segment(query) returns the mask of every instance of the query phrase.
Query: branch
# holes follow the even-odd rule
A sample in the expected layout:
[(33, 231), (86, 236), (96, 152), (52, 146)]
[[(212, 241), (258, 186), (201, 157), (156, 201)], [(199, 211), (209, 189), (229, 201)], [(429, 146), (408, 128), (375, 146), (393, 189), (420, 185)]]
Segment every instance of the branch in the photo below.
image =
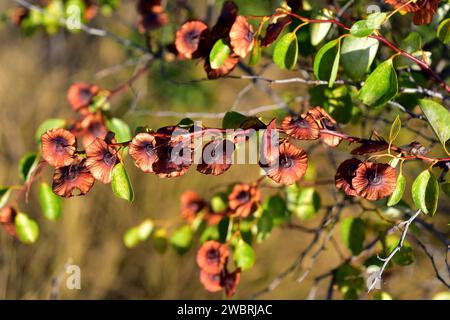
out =
[[(253, 295), (253, 298), (257, 298), (259, 296), (274, 290), (278, 287), (285, 278), (293, 272), (301, 265), (305, 258), (312, 249), (323, 233), (331, 223), (332, 227), (337, 223), (339, 215), (342, 210), (344, 206), (344, 201), (341, 201), (331, 208), (322, 220), (321, 224), (314, 236), (305, 249), (301, 251), (293, 263), (285, 270), (276, 276), (268, 286)], [(334, 209), (338, 212), (334, 215), (336, 216), (332, 216)]]
[(435, 273), (438, 280), (440, 280), (446, 287), (450, 289), (450, 285), (443, 277), (440, 273), (437, 267), (436, 262), (433, 255), (432, 254), (423, 242), (421, 242), (418, 238), (414, 236), (414, 239), (423, 250), (426, 255), (427, 255), (431, 262)]
[(409, 227), (419, 215), (421, 212), (421, 210), (418, 210), (411, 218), (398, 224), (397, 227), (405, 226), (404, 227), (399, 242), (392, 252), (390, 253), (388, 257), (384, 258), (377, 257), (384, 262), (380, 270), (377, 272), (376, 276), (372, 282), (369, 286), (368, 291), (369, 292), (376, 286), (380, 284), (381, 284), (381, 278), (384, 271), (387, 266), (392, 259), (395, 255), (397, 253), (402, 249), (404, 243)]
[[(109, 31), (101, 29), (90, 27), (80, 22), (79, 26), (82, 31), (90, 35), (101, 37), (108, 37), (120, 44), (126, 47), (130, 48), (135, 49), (144, 53), (148, 53), (147, 49), (132, 41), (128, 39), (123, 38)], [(27, 9), (38, 12), (42, 14), (47, 14), (44, 10), (38, 6), (32, 4), (26, 0), (13, 0), (17, 3)], [(58, 20), (59, 23), (67, 28), (68, 23), (66, 19), (61, 17)]]

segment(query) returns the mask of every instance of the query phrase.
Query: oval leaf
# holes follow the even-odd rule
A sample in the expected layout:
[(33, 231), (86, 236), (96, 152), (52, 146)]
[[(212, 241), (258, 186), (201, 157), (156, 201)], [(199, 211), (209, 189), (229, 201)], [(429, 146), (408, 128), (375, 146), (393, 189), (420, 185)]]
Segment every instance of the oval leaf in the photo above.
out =
[(53, 193), (52, 189), (46, 182), (42, 182), (39, 187), (39, 200), (41, 208), (45, 217), (50, 220), (56, 220), (60, 218), (62, 210), (62, 203), (61, 198), (57, 196)]
[(23, 181), (28, 181), (32, 172), (35, 168), (39, 160), (36, 153), (30, 152), (29, 152), (22, 157), (19, 162), (19, 175)]
[(112, 172), (111, 186), (114, 193), (117, 197), (124, 199), (130, 202), (132, 202), (134, 198), (134, 194), (133, 189), (126, 171), (122, 163), (117, 163)]
[(444, 147), (445, 149), (445, 144), (450, 138), (450, 112), (444, 107), (438, 103), (432, 100), (428, 99), (419, 99), (419, 104), (422, 110), (436, 135)]
[(406, 187), (406, 178), (403, 174), (399, 174), (397, 178), (396, 187), (391, 195), (388, 200), (387, 205), (389, 206), (393, 206), (399, 203), (402, 198), (403, 195)]
[(340, 55), (340, 40), (334, 40), (327, 43), (320, 49), (315, 58), (314, 63), (314, 73), (317, 79), (329, 82), (329, 87), (333, 86), (336, 79), (339, 65)]
[(288, 33), (281, 37), (278, 41), (275, 47), (273, 55), (273, 59), (275, 63), (279, 68), (284, 69), (289, 69), (289, 70), (294, 68), (297, 62), (298, 56), (298, 45), (297, 36), (293, 33)]
[[(332, 24), (330, 23), (313, 23), (310, 28), (310, 32), (311, 44), (314, 46), (316, 46), (322, 42), (326, 37), (328, 33), (332, 26)], [(333, 18), (333, 14), (331, 10), (327, 9), (324, 9), (323, 11), (313, 17), (313, 19), (318, 20), (329, 20)]]
[(261, 59), (261, 47), (259, 39), (258, 39), (254, 42), (254, 46), (250, 55), (249, 60), (249, 64), (250, 66), (254, 66), (258, 64)]
[(379, 43), (376, 39), (366, 37), (360, 38), (353, 36), (344, 37), (341, 50), (341, 63), (346, 74), (352, 79), (357, 81), (362, 80), (369, 71), (378, 51)]
[(246, 271), (252, 267), (255, 261), (255, 254), (253, 248), (243, 240), (241, 239), (240, 239), (235, 249), (234, 254), (233, 256), (235, 261), (236, 267), (241, 268), (242, 271)]
[(222, 124), (223, 129), (237, 129), (246, 121), (248, 117), (240, 113), (233, 111), (231, 111), (226, 113), (223, 119)]
[(348, 217), (342, 221), (341, 228), (341, 236), (344, 243), (350, 250), (355, 257), (357, 255), (363, 251), (365, 236), (365, 228), (364, 221), (360, 218)]
[(428, 170), (424, 170), (415, 180), (412, 186), (412, 196), (415, 204), (417, 208), (421, 210), (426, 214), (432, 216), (436, 213), (437, 208), (439, 193), (439, 185), (436, 177)]
[(217, 69), (224, 65), (224, 64), (226, 60), (229, 56), (231, 52), (231, 50), (229, 46), (225, 43), (224, 39), (221, 39), (217, 40), (212, 49), (209, 56), (211, 68), (213, 69)]
[(18, 238), (22, 243), (27, 244), (31, 244), (36, 242), (38, 238), (39, 234), (39, 228), (37, 222), (29, 218), (25, 213), (19, 212), (15, 218), (15, 224)]
[(185, 225), (174, 231), (172, 236), (170, 240), (172, 245), (176, 251), (180, 254), (183, 254), (187, 252), (190, 248), (192, 244), (193, 240), (193, 232), (190, 226), (189, 225)]
[(132, 135), (131, 130), (127, 123), (122, 120), (118, 118), (110, 118), (112, 119), (108, 119), (106, 124), (109, 131), (111, 131), (115, 134), (115, 138), (117, 142), (124, 142), (129, 141), (132, 139)]
[(124, 245), (128, 248), (133, 248), (137, 246), (140, 242), (138, 229), (135, 227), (128, 229), (125, 233), (123, 237), (123, 241)]
[(387, 60), (379, 65), (369, 76), (360, 91), (359, 95), (359, 99), (365, 104), (372, 107), (377, 107), (382, 106), (397, 96), (398, 90), (398, 81), (396, 72), (393, 66), (392, 60)]

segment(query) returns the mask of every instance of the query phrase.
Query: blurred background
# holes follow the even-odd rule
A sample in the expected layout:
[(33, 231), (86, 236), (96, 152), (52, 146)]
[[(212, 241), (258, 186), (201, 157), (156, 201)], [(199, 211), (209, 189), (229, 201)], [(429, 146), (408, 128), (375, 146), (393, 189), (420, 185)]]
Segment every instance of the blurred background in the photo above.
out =
[[(63, 216), (57, 223), (46, 220), (41, 214), (35, 187), (31, 189), (29, 203), (20, 203), (20, 209), (40, 223), (40, 237), (36, 244), (28, 246), (15, 241), (0, 230), (0, 299), (48, 299), (52, 290), (57, 290), (60, 299), (223, 299), (222, 293), (212, 294), (204, 290), (198, 279), (199, 271), (195, 262), (196, 243), (187, 254), (180, 256), (170, 249), (164, 254), (158, 253), (149, 242), (127, 250), (122, 241), (123, 232), (147, 218), (153, 219), (170, 230), (181, 224), (178, 199), (185, 190), (193, 189), (207, 199), (230, 182), (252, 182), (260, 176), (259, 168), (254, 165), (235, 165), (221, 177), (204, 176), (192, 169), (184, 176), (174, 179), (160, 179), (153, 175), (142, 174), (130, 160), (126, 162), (135, 192), (135, 201), (130, 204), (113, 196), (109, 186), (97, 182), (88, 196), (63, 200)], [(111, 39), (61, 31), (51, 36), (40, 30), (30, 37), (24, 36), (16, 26), (5, 19), (0, 28), (0, 185), (13, 185), (19, 183), (17, 163), (26, 152), (36, 150), (35, 130), (46, 118), (71, 118), (73, 114), (66, 100), (66, 90), (73, 82), (83, 81), (111, 89), (127, 80), (139, 66), (139, 61)], [(204, 78), (203, 65), (189, 61), (172, 64), (155, 64), (147, 77), (143, 77), (127, 92), (113, 100), (110, 113), (125, 120), (132, 129), (142, 125), (156, 128), (177, 123), (181, 119), (156, 116), (157, 111), (198, 112), (224, 112), (233, 108), (239, 111), (286, 101), (296, 110), (308, 105), (308, 88), (299, 85), (269, 86), (256, 86), (247, 81), (227, 79), (181, 84), (190, 80)], [(281, 272), (292, 263), (313, 235), (289, 229), (276, 229), (267, 241), (255, 245), (256, 263), (251, 271), (243, 273), (236, 298), (248, 298), (265, 287)], [(446, 289), (436, 278), (430, 262), (420, 250), (416, 250), (416, 262), (406, 267), (395, 267), (383, 277), (383, 288), (395, 299), (427, 299)], [(284, 280), (278, 288), (259, 297), (267, 299), (306, 299), (314, 277), (334, 267), (350, 253), (340, 241), (338, 229), (334, 235), (337, 244), (328, 246), (318, 259), (310, 275), (300, 285), (296, 281), (300, 269)], [(135, 31), (135, 2), (123, 0), (119, 10), (110, 17), (97, 17), (92, 24), (123, 36), (139, 37)], [(349, 147), (344, 144), (332, 152), (319, 145), (310, 156), (322, 177), (333, 179), (335, 170), (329, 160), (330, 154), (339, 162), (347, 158)], [(65, 286), (64, 266), (68, 261), (81, 267), (81, 290), (68, 290)], [(271, 12), (276, 2), (260, 0), (256, 6), (252, 1), (237, 1), (243, 14), (257, 15)], [(369, 120), (365, 126), (345, 125), (344, 132), (369, 135), (372, 128), (382, 135), (388, 132), (390, 124)], [(448, 234), (449, 200), (442, 195), (439, 211), (432, 223)], [(431, 245), (439, 266), (444, 268), (443, 259), (446, 249), (423, 233), (423, 241)], [(283, 73), (273, 66), (267, 66), (263, 76), (279, 79), (300, 75), (302, 71)], [(324, 205), (333, 204), (333, 184), (318, 187)], [(199, 17), (204, 16), (206, 0), (189, 1)], [(417, 140), (427, 144), (421, 137), (406, 131), (400, 138), (399, 144)], [(6, 16), (15, 5), (13, 0), (0, 2), (0, 13)], [(261, 113), (264, 121), (283, 116), (283, 111)], [(298, 223), (310, 227), (318, 226), (321, 216), (320, 212), (315, 218)], [(431, 132), (418, 121), (411, 121), (410, 125), (431, 137)], [(349, 207), (344, 212), (343, 217), (363, 214), (359, 207)], [(408, 168), (409, 182), (422, 168), (411, 164)], [(328, 288), (327, 280), (318, 289), (317, 297), (324, 297)], [(220, 126), (221, 119), (204, 119), (207, 126)], [(50, 183), (52, 170), (47, 168), (43, 178)], [(63, 281), (59, 286), (51, 283), (58, 277)], [(370, 299), (372, 295), (362, 294), (361, 299)], [(221, 6), (216, 5), (214, 17)], [(337, 292), (333, 298), (342, 298)], [(269, 189), (264, 194), (274, 193)], [(237, 69), (234, 74), (243, 73)]]

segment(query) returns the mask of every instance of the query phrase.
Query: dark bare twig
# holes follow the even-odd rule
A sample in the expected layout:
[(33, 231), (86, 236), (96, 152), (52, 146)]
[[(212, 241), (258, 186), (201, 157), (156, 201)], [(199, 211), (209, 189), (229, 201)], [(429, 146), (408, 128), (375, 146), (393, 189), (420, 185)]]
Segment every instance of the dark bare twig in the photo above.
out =
[(450, 285), (443, 277), (440, 273), (437, 267), (435, 259), (433, 255), (426, 246), (421, 240), (414, 236), (413, 237), (413, 238), (422, 249), (424, 252), (428, 257), (431, 263), (435, 273), (438, 280), (443, 283), (446, 287), (450, 289)]

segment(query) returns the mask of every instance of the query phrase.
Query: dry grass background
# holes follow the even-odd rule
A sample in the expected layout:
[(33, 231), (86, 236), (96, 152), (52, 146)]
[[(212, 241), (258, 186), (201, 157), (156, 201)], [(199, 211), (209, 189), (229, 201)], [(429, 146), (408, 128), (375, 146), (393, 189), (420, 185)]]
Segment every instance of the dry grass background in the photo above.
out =
[[(140, 173), (129, 161), (128, 166), (136, 195), (135, 203), (129, 204), (114, 197), (109, 187), (98, 183), (88, 196), (64, 201), (63, 218), (57, 222), (45, 221), (37, 202), (35, 189), (32, 189), (29, 203), (21, 205), (21, 209), (39, 221), (41, 234), (36, 245), (26, 246), (15, 242), (0, 231), (0, 299), (49, 299), (53, 278), (61, 273), (65, 263), (70, 259), (82, 269), (82, 289), (71, 291), (60, 285), (60, 298), (106, 299), (221, 298), (221, 294), (208, 294), (198, 281), (198, 270), (195, 263), (195, 249), (181, 257), (170, 250), (164, 255), (157, 253), (149, 243), (128, 251), (121, 242), (125, 230), (146, 218), (170, 219), (178, 215), (178, 198), (187, 188), (196, 190), (205, 197), (211, 196), (215, 188), (228, 182), (255, 180), (259, 174), (257, 166), (235, 166), (226, 174), (217, 178), (203, 176), (192, 170), (186, 175), (177, 179), (164, 180)], [(74, 81), (98, 82), (103, 87), (111, 88), (129, 78), (134, 68), (125, 68), (119, 72), (97, 81), (95, 75), (100, 70), (122, 63), (127, 59), (122, 48), (109, 39), (91, 37), (84, 34), (71, 35), (61, 32), (51, 38), (39, 32), (30, 38), (23, 37), (16, 27), (5, 23), (0, 31), (0, 183), (6, 185), (18, 183), (17, 162), (25, 152), (35, 149), (34, 132), (42, 121), (50, 117), (68, 117), (72, 115), (65, 98), (66, 89)], [(245, 82), (225, 80), (200, 84), (208, 98), (199, 105), (197, 98), (187, 96), (184, 102), (171, 104), (171, 90), (177, 90), (177, 86), (169, 81), (163, 82), (163, 93), (153, 86), (156, 82), (164, 81), (156, 71), (149, 78), (140, 80), (135, 87), (139, 94), (136, 111), (128, 112), (124, 118), (132, 128), (144, 124), (157, 127), (174, 123), (179, 119), (143, 117), (141, 110), (211, 111), (215, 112), (228, 110)], [(256, 246), (257, 263), (251, 271), (243, 274), (237, 297), (247, 298), (267, 285), (275, 276), (291, 263), (306, 244), (311, 236), (289, 230), (276, 230), (268, 241)], [(430, 298), (433, 293), (445, 289), (435, 278), (429, 262), (417, 250), (419, 259), (413, 266), (396, 269), (385, 283), (385, 289), (396, 298)], [(311, 285), (311, 275), (300, 285), (290, 276), (274, 291), (261, 298), (304, 299)], [(99, 19), (98, 24), (118, 33), (126, 34), (129, 24), (133, 24), (134, 14), (132, 1), (124, 1), (124, 5), (114, 19)], [(316, 275), (339, 264), (339, 255), (331, 245), (316, 262), (312, 275)], [(272, 103), (271, 99), (253, 87), (240, 103), (239, 110)], [(326, 160), (328, 155), (321, 146), (312, 156), (323, 177), (332, 177), (334, 173)], [(123, 114), (131, 104), (131, 95), (127, 93), (113, 102), (112, 112)], [(280, 94), (287, 92), (297, 95), (304, 93), (305, 89), (299, 86), (273, 87)], [(333, 200), (327, 196), (333, 187), (321, 187), (325, 204)], [(1, 1), (0, 12), (12, 7), (12, 1)], [(203, 77), (202, 68), (193, 68), (192, 77)], [(282, 77), (275, 69), (267, 71), (269, 76)], [(440, 213), (449, 212), (448, 198)], [(202, 1), (196, 1), (195, 8), (202, 12)], [(345, 153), (337, 152), (338, 161), (345, 158)], [(377, 129), (382, 134), (386, 128), (379, 123)], [(325, 285), (318, 293), (319, 298), (325, 294)], [(360, 213), (349, 209), (344, 215)], [(307, 223), (312, 226), (318, 223), (317, 219)], [(206, 121), (210, 125), (216, 125), (218, 121)], [(51, 172), (47, 170), (46, 177), (49, 182)], [(443, 256), (440, 246), (437, 255)], [(341, 244), (341, 251), (347, 252)]]

